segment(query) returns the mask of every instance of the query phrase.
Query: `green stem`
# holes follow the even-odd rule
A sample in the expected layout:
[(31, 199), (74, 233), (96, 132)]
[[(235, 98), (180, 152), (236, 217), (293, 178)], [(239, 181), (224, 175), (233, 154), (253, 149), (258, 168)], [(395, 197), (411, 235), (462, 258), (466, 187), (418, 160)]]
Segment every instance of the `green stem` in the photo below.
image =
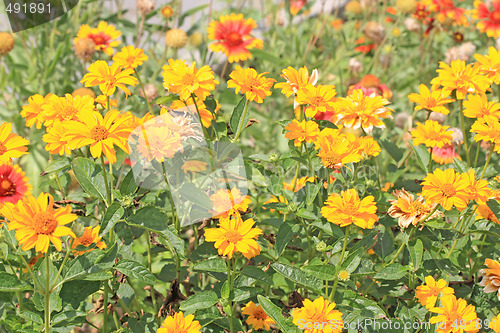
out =
[(173, 221), (177, 231), (181, 230), (180, 229), (179, 220), (177, 214), (175, 214), (175, 206), (170, 186), (167, 178), (166, 173), (165, 161), (162, 161), (163, 174), (164, 180), (168, 188), (169, 194), (169, 201), (171, 206), (171, 210), (172, 220)]
[(57, 281), (62, 272), (63, 268), (69, 257), (69, 255), (71, 252), (71, 246), (68, 246), (65, 256), (61, 265), (55, 278), (50, 290), (52, 293), (54, 290), (55, 285), (56, 287)]
[[(158, 325), (161, 325), (161, 319), (158, 315), (158, 311), (156, 297), (154, 287), (154, 285), (150, 285), (150, 294), (152, 301), (154, 313), (154, 316), (157, 317), (157, 321)], [(150, 240), (151, 238), (151, 234), (148, 230), (147, 237), (148, 235), (147, 243), (147, 247), (148, 265), (149, 271), (152, 272), (152, 261), (151, 248), (151, 244)]]
[(240, 123), (235, 134), (235, 136), (232, 141), (233, 142), (234, 142), (240, 137), (241, 133), (243, 130), (244, 126), (246, 126), (246, 124), (244, 122), (245, 119), (247, 114), (250, 102), (249, 100), (246, 100), (244, 109)]
[(480, 178), (481, 180), (485, 173), (492, 156), (494, 150), (495, 144), (491, 142), (490, 149), (487, 159), (486, 163), (481, 174), (479, 178)]
[[(233, 277), (234, 268), (235, 264), (234, 257), (233, 258), (228, 260), (228, 274), (229, 292), (231, 292), (233, 288), (233, 282), (234, 284)], [(234, 333), (233, 320), (232, 322), (233, 316), (233, 303), (231, 299), (230, 298), (228, 303), (230, 308), (230, 313), (228, 317), (229, 321), (230, 331), (230, 333)]]
[(432, 158), (433, 150), (434, 147), (431, 147), (429, 161), (428, 168), (428, 172), (430, 173), (432, 172), (433, 156)]
[(136, 69), (134, 67), (134, 72), (138, 80), (141, 87), (142, 91), (144, 95), (144, 97), (147, 103), (148, 107), (150, 113), (153, 114), (152, 108), (150, 104), (150, 102), (146, 93), (144, 86)]
[(108, 313), (108, 297), (109, 289), (108, 280), (105, 280), (104, 283), (104, 291), (103, 310), (103, 323), (102, 327), (103, 329), (103, 333), (107, 333), (107, 329)]
[[(345, 232), (343, 246), (340, 258), (338, 262), (338, 268), (340, 268), (342, 264), (345, 254), (348, 241), (350, 232), (350, 229), (351, 225), (348, 225)], [(331, 301), (333, 301), (338, 284), (339, 280), (337, 275), (335, 279), (334, 285), (330, 294), (329, 299)]]
[(50, 331), (50, 277), (50, 271), (49, 252), (48, 250), (45, 257), (46, 267), (46, 281), (44, 297), (44, 317), (45, 333), (49, 333)]
[(111, 198), (111, 194), (110, 185), (108, 182), (107, 172), (105, 166), (104, 156), (101, 153), (100, 160), (101, 158), (102, 167), (102, 171), (104, 179), (106, 189), (107, 197), (107, 202), (105, 202), (106, 208), (110, 205), (112, 200)]
[(310, 249), (312, 249), (312, 244), (311, 237), (309, 233), (308, 229), (303, 219), (301, 218), (299, 218), (300, 221), (304, 229), (304, 231), (306, 235), (308, 245), (308, 249), (311, 250), (309, 254), (308, 257), (309, 261), (310, 260), (312, 259), (313, 251)]
[(464, 144), (466, 156), (466, 159), (469, 166), (471, 166), (469, 154), (468, 135), (468, 134), (465, 127), (465, 119), (463, 111), (463, 100), (459, 100), (460, 116), (460, 120), (463, 134), (464, 138)]

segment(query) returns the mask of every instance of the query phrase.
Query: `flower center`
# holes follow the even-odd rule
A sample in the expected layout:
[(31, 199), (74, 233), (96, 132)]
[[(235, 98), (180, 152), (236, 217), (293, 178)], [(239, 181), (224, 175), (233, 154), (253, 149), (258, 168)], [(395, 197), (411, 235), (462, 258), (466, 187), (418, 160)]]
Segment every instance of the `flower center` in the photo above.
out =
[(242, 238), (241, 234), (236, 231), (229, 231), (226, 235), (226, 239), (230, 242), (234, 244), (235, 244), (242, 240)]
[(337, 165), (341, 163), (341, 157), (337, 154), (335, 152), (331, 151), (326, 154), (323, 159), (324, 163), (327, 168), (333, 168), (337, 166)]
[(257, 319), (261, 320), (265, 320), (267, 319), (267, 315), (263, 310), (259, 309), (258, 308), (254, 314), (254, 317)]
[(243, 41), (242, 36), (240, 33), (236, 32), (232, 32), (228, 34), (226, 38), (227, 42), (231, 47), (240, 45)]
[(102, 32), (100, 32), (96, 34), (89, 34), (88, 37), (89, 38), (93, 40), (96, 45), (105, 45), (111, 38), (107, 35)]
[(133, 56), (129, 56), (126, 60), (126, 62), (130, 65), (132, 65), (134, 63), (135, 59), (135, 57)]
[(85, 246), (85, 247), (89, 247), (93, 242), (94, 244), (94, 242), (93, 238), (89, 237), (81, 237), (79, 240), (81, 244)]
[(456, 193), (456, 191), (453, 185), (451, 184), (444, 184), (441, 189), (442, 195), (446, 197), (453, 197)]
[(117, 80), (115, 76), (111, 75), (106, 75), (108, 76), (104, 76), (103, 80), (108, 84), (113, 85), (115, 84)]
[(181, 81), (181, 84), (186, 85), (194, 85), (195, 79), (196, 79), (196, 75), (191, 73), (187, 74), (185, 74)]
[(35, 215), (33, 219), (34, 225), (35, 230), (37, 234), (40, 234), (49, 235), (53, 233), (58, 225), (57, 221), (54, 217), (52, 213), (48, 212), (40, 212)]
[(500, 21), (500, 12), (495, 11), (492, 15), (492, 19), (495, 21)]
[(3, 155), (7, 150), (7, 149), (3, 143), (1, 141), (0, 144), (0, 155)]
[(5, 179), (4, 176), (0, 176), (0, 196), (2, 197), (11, 196), (15, 194), (16, 190), (16, 185), (9, 180), (10, 179)]
[(358, 211), (358, 206), (354, 204), (346, 203), (344, 207), (343, 212), (344, 214), (352, 216), (353, 215)]
[(109, 134), (108, 130), (103, 126), (99, 125), (97, 125), (93, 127), (91, 131), (91, 138), (95, 140), (96, 141), (100, 141), (104, 140), (108, 138)]
[(72, 119), (78, 112), (79, 110), (72, 106), (66, 106), (63, 110), (61, 117), (65, 119), (66, 120)]

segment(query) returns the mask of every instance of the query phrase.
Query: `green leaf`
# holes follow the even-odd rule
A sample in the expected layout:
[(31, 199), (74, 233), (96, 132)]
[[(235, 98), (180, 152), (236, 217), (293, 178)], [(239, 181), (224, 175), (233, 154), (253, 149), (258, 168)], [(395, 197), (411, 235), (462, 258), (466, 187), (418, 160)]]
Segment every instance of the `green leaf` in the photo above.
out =
[[(371, 318), (378, 319), (386, 317), (386, 315), (384, 311), (376, 302), (359, 295), (345, 295), (343, 300), (347, 300), (347, 305), (353, 307), (343, 311), (347, 316), (354, 314), (359, 315), (364, 318)], [(352, 318), (345, 318), (344, 320), (348, 321), (352, 320)]]
[(417, 238), (417, 240), (409, 245), (409, 251), (412, 264), (413, 262), (414, 269), (415, 271), (419, 269), (421, 267), (423, 256), (423, 244), (421, 240)]
[(73, 160), (72, 164), (72, 168), (76, 178), (85, 192), (90, 195), (98, 198), (105, 202), (106, 194), (106, 187), (101, 167), (87, 158), (78, 157)]
[(177, 254), (181, 259), (185, 258), (185, 251), (184, 242), (178, 235), (178, 233), (174, 226), (169, 226), (169, 227), (159, 234), (162, 238), (162, 239), (166, 241), (169, 248)]
[(283, 252), (289, 242), (297, 232), (298, 231), (299, 225), (294, 225), (293, 227), (288, 223), (282, 223), (279, 228), (276, 238), (276, 244), (275, 242), (276, 251), (276, 255), (279, 257)]
[(124, 195), (130, 195), (132, 194), (136, 191), (138, 187), (135, 181), (134, 177), (133, 170), (130, 170), (124, 178), (120, 186), (120, 193)]
[(219, 299), (218, 300), (217, 294), (213, 291), (202, 291), (204, 292), (199, 292), (191, 296), (185, 300), (180, 303), (180, 310), (185, 312), (192, 313), (198, 310), (208, 308), (217, 303)]
[(382, 269), (372, 278), (376, 279), (387, 280), (398, 280), (404, 277), (407, 273), (407, 268), (398, 263), (394, 263)]
[(70, 162), (69, 158), (65, 157), (63, 157), (56, 160), (51, 161), (47, 166), (44, 171), (45, 173), (49, 173), (58, 171), (70, 166)]
[(240, 287), (235, 289), (231, 292), (232, 296), (231, 299), (235, 302), (239, 303), (245, 301), (258, 295), (263, 293), (263, 291), (261, 288), (251, 287)]
[(62, 300), (63, 304), (63, 308), (67, 309), (70, 308), (77, 310), (83, 302), (91, 295), (95, 293), (100, 290), (101, 282), (97, 281), (74, 280), (65, 283), (62, 288), (60, 292), (60, 296)]
[(227, 272), (227, 266), (225, 260), (219, 257), (215, 257), (217, 258), (213, 258), (202, 261), (194, 265), (193, 269), (199, 271), (200, 271), (223, 272), (221, 273)]
[(189, 182), (185, 182), (177, 191), (181, 198), (181, 199), (185, 199), (205, 209), (210, 210), (214, 210), (213, 204), (209, 196), (194, 184)]
[(421, 168), (424, 172), (425, 172), (429, 171), (427, 169), (429, 164), (430, 154), (426, 147), (421, 145), (417, 146), (416, 146), (411, 145), (414, 151), (417, 158), (417, 160)]
[(180, 99), (180, 97), (178, 95), (174, 94), (170, 94), (166, 96), (163, 96), (155, 100), (155, 103), (158, 104), (168, 104), (172, 103), (172, 102)]
[(497, 218), (497, 219), (500, 218), (500, 205), (497, 200), (491, 199), (487, 201), (488, 208), (489, 207)]
[(302, 270), (318, 278), (326, 281), (330, 281), (335, 280), (336, 276), (337, 276), (335, 267), (334, 267), (330, 265), (310, 265), (302, 267)]
[(108, 207), (101, 223), (101, 228), (99, 234), (101, 237), (107, 234), (122, 217), (124, 213), (125, 212), (123, 208), (119, 203), (115, 202)]
[(403, 153), (399, 147), (394, 143), (388, 140), (382, 140), (381, 143), (382, 145), (392, 158), (397, 162), (398, 162), (402, 159), (403, 155)]
[(203, 4), (205, 5), (201, 5), (188, 10), (184, 12), (183, 13), (180, 18), (179, 21), (178, 25), (181, 26), (184, 22), (185, 18), (186, 18), (208, 7), (208, 4)]
[(28, 321), (29, 322), (34, 322), (39, 324), (43, 324), (43, 320), (41, 316), (38, 314), (34, 312), (28, 310), (24, 310), (19, 313), (19, 315), (20, 317)]
[(134, 278), (144, 283), (153, 285), (158, 282), (155, 276), (145, 267), (139, 263), (128, 259), (124, 259), (115, 264), (115, 269), (127, 276)]
[(128, 217), (126, 221), (132, 223), (139, 227), (142, 227), (154, 232), (159, 232), (163, 231), (167, 229), (167, 222), (169, 219), (167, 215), (162, 211), (158, 208), (153, 206), (147, 206), (140, 209), (134, 214)]
[(310, 220), (315, 220), (319, 218), (313, 213), (304, 208), (301, 208), (297, 213), (296, 215), (302, 218)]
[(257, 299), (259, 304), (263, 308), (265, 313), (272, 319), (273, 319), (280, 330), (285, 333), (294, 333), (299, 332), (298, 328), (285, 319), (282, 314), (282, 310), (277, 306), (268, 298), (261, 295), (257, 295)]
[(232, 131), (235, 135), (235, 137), (239, 137), (240, 133), (237, 132), (242, 132), (248, 122), (250, 116), (250, 112), (246, 112), (246, 114), (244, 118), (243, 119), (243, 114), (245, 110), (245, 107), (247, 103), (246, 96), (244, 95), (234, 109), (231, 116), (229, 124)]
[(19, 280), (16, 275), (14, 275), (4, 272), (0, 272), (0, 292), (13, 292), (20, 291), (33, 290), (33, 288), (27, 283), (23, 280)]
[(254, 266), (246, 266), (241, 270), (241, 274), (245, 275), (256, 280), (264, 283), (270, 285), (274, 284), (273, 283), (272, 279), (270, 278), (268, 274), (261, 269)]
[(321, 190), (322, 184), (308, 183), (307, 182), (306, 189), (306, 203), (307, 205), (311, 205), (313, 203), (319, 192)]
[(75, 310), (77, 311), (67, 311), (57, 314), (52, 318), (51, 323), (52, 325), (56, 325), (63, 322), (67, 320), (73, 320), (74, 318), (81, 317), (86, 317), (87, 313), (83, 311)]
[(323, 286), (323, 282), (319, 279), (313, 276), (311, 276), (302, 271), (298, 268), (280, 263), (272, 263), (271, 265), (274, 270), (285, 277), (296, 283), (305, 287), (309, 287), (315, 290), (320, 290)]

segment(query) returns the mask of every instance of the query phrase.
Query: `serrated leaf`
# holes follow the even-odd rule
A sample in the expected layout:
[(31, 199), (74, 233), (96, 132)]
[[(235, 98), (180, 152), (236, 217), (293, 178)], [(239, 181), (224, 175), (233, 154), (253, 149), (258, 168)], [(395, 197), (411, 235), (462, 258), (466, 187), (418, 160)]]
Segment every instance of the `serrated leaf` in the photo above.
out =
[(43, 324), (43, 320), (41, 316), (34, 312), (28, 310), (24, 310), (19, 313), (19, 315), (20, 317), (28, 321), (29, 322), (34, 322), (39, 324)]
[(272, 279), (270, 278), (268, 274), (261, 269), (254, 266), (246, 266), (241, 270), (241, 274), (242, 274), (269, 285), (272, 285), (273, 283)]
[(125, 212), (123, 208), (119, 203), (115, 202), (108, 207), (101, 223), (101, 228), (99, 234), (101, 237), (107, 234), (121, 218), (124, 214), (124, 212)]
[(147, 284), (153, 285), (158, 282), (155, 276), (145, 267), (139, 263), (132, 260), (127, 259), (123, 259), (115, 265), (115, 269), (127, 276), (131, 277)]
[(64, 157), (59, 159), (51, 161), (47, 166), (44, 171), (45, 173), (49, 173), (58, 171), (70, 166), (70, 160), (66, 157)]
[(421, 145), (417, 146), (415, 146), (411, 145), (415, 153), (418, 162), (421, 168), (424, 172), (427, 172), (428, 166), (429, 164), (430, 154), (426, 147)]
[(87, 158), (78, 157), (73, 160), (72, 164), (72, 168), (76, 178), (85, 192), (90, 195), (98, 198), (105, 202), (106, 194), (106, 187), (101, 167)]
[(205, 260), (204, 260), (194, 265), (193, 269), (199, 271), (200, 271), (223, 272), (221, 273), (227, 272), (227, 266), (225, 260), (219, 257), (215, 257), (217, 258), (213, 258)]
[(373, 278), (375, 279), (388, 280), (398, 280), (404, 277), (407, 273), (407, 268), (398, 263), (394, 263), (390, 265), (381, 269)]
[(16, 275), (14, 275), (4, 272), (0, 272), (0, 292), (11, 292), (31, 290), (33, 289), (30, 285), (23, 280), (19, 280)]
[(272, 263), (271, 265), (274, 270), (286, 278), (296, 283), (305, 287), (309, 287), (315, 290), (320, 290), (323, 286), (323, 282), (319, 279), (313, 276), (309, 275), (302, 271), (298, 268), (280, 263)]
[(197, 310), (204, 309), (208, 308), (217, 303), (219, 299), (214, 291), (203, 291), (205, 292), (200, 292), (193, 295), (188, 298), (180, 303), (180, 310), (191, 313), (195, 312)]

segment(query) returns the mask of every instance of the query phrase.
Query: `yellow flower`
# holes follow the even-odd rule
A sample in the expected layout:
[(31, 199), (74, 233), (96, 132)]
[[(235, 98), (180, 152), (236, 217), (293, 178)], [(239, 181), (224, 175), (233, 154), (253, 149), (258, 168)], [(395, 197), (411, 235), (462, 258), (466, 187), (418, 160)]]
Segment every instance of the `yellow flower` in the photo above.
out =
[(108, 55), (112, 55), (114, 52), (113, 48), (119, 45), (121, 41), (117, 40), (121, 35), (121, 31), (117, 30), (114, 26), (107, 23), (103, 21), (101, 21), (96, 28), (91, 28), (85, 24), (81, 26), (79, 30), (76, 38), (74, 38), (74, 43), (77, 44), (79, 40), (87, 38), (92, 40), (95, 45), (95, 49), (98, 51), (102, 51)]
[(48, 101), (52, 94), (49, 93), (44, 97), (38, 94), (31, 96), (28, 100), (28, 104), (23, 106), (21, 113), (20, 113), (22, 117), (26, 119), (26, 127), (32, 127), (36, 122), (36, 128), (40, 129), (46, 120), (46, 116), (43, 107)]
[(61, 97), (54, 95), (50, 96), (47, 102), (42, 106), (45, 116), (45, 126), (50, 127), (55, 121), (77, 120), (79, 112), (88, 113), (92, 113), (94, 109), (94, 99), (89, 96), (76, 96), (74, 97), (70, 94), (66, 94), (65, 97)]
[(225, 220), (220, 220), (218, 224), (218, 228), (205, 229), (205, 240), (208, 242), (215, 242), (214, 246), (218, 249), (219, 255), (226, 256), (231, 259), (236, 252), (242, 253), (242, 255), (249, 259), (258, 255), (261, 250), (259, 244), (255, 241), (262, 232), (261, 228), (253, 228), (255, 221), (251, 218), (243, 221), (240, 215), (238, 217)]
[(439, 314), (429, 319), (431, 324), (440, 323), (437, 326), (437, 332), (440, 333), (450, 333), (448, 332), (459, 333), (469, 332), (471, 333), (478, 332), (478, 318), (473, 305), (468, 305), (466, 301), (460, 298), (457, 300), (456, 295), (447, 295), (440, 298), (442, 306), (433, 308), (428, 311)]
[(468, 98), (463, 103), (464, 108), (463, 113), (465, 117), (472, 118), (482, 118), (486, 116), (493, 116), (498, 119), (500, 119), (500, 103), (492, 101), (488, 101), (486, 94), (480, 94), (478, 95), (468, 95)]
[(474, 137), (474, 141), (479, 141), (483, 140), (495, 144), (495, 150), (497, 153), (500, 152), (500, 120), (492, 116), (486, 116), (475, 121), (471, 128), (471, 132), (476, 133)]
[(500, 312), (498, 315), (490, 320), (489, 328), (493, 330), (496, 333), (500, 333)]
[(58, 154), (61, 156), (65, 155), (70, 155), (71, 153), (70, 143), (68, 139), (67, 130), (61, 122), (57, 121), (49, 128), (47, 128), (47, 133), (43, 135), (42, 140), (46, 143), (45, 150), (53, 154)]
[(482, 276), (482, 279), (478, 286), (484, 287), (484, 293), (497, 293), (498, 300), (500, 300), (500, 262), (487, 258), (485, 261), (484, 265), (488, 267), (487, 269), (481, 269), (480, 272)]
[(288, 68), (282, 70), (282, 74), (280, 76), (286, 80), (286, 82), (275, 83), (275, 89), (282, 89), (281, 93), (287, 96), (285, 97), (289, 97), (293, 94), (297, 94), (298, 91), (304, 88), (309, 85), (316, 85), (318, 78), (318, 73), (317, 68), (313, 70), (309, 77), (309, 72), (306, 67), (299, 68), (298, 72), (295, 68), (289, 66)]
[(476, 180), (474, 172), (472, 169), (467, 172), (469, 173), (464, 173), (463, 176), (467, 181), (467, 185), (466, 191), (468, 194), (469, 200), (473, 200), (480, 204), (485, 204), (488, 200), (490, 196), (492, 196), (493, 192), (488, 186), (488, 181), (481, 179)]
[(377, 208), (373, 196), (368, 196), (360, 200), (357, 191), (354, 189), (349, 189), (345, 191), (341, 191), (341, 194), (335, 193), (331, 194), (325, 202), (325, 206), (321, 207), (321, 214), (330, 222), (338, 225), (341, 227), (354, 224), (364, 229), (372, 229), (374, 224), (379, 219), (376, 214)]
[(341, 134), (339, 129), (326, 128), (321, 131), (315, 143), (316, 149), (320, 149), (318, 155), (322, 160), (323, 165), (328, 168), (339, 168), (348, 163), (354, 163), (359, 162), (362, 158), (362, 149), (358, 141), (357, 143), (353, 134), (347, 135)]
[(252, 329), (256, 330), (260, 330), (264, 328), (267, 330), (271, 330), (270, 325), (275, 323), (273, 319), (268, 316), (260, 305), (257, 305), (251, 301), (247, 305), (242, 308), (242, 314), (250, 316), (246, 320), (247, 325), (252, 325)]
[(117, 87), (121, 89), (128, 97), (131, 93), (130, 90), (125, 86), (126, 84), (134, 86), (138, 83), (137, 79), (131, 75), (133, 74), (133, 69), (121, 69), (117, 63), (113, 63), (110, 67), (104, 60), (99, 60), (90, 65), (88, 69), (89, 73), (85, 74), (81, 82), (85, 84), (85, 87), (89, 87), (98, 85), (102, 93), (107, 96), (111, 96), (115, 92)]
[(496, 216), (487, 204), (479, 204), (481, 205), (477, 205), (476, 211), (476, 215), (475, 220), (479, 220), (484, 219), (491, 221), (495, 223), (500, 224), (500, 222)]
[(369, 96), (365, 96), (360, 88), (353, 91), (350, 95), (344, 98), (340, 98), (336, 105), (336, 112), (338, 115), (338, 119), (337, 123), (343, 124), (347, 127), (356, 129), (361, 128), (368, 133), (371, 133), (374, 127), (384, 128), (385, 126), (381, 118), (386, 118), (390, 116), (392, 110), (385, 107), (390, 102), (381, 96), (373, 94)]
[(335, 309), (336, 304), (334, 302), (330, 302), (322, 297), (320, 297), (313, 301), (306, 299), (303, 302), (303, 307), (299, 308), (293, 308), (292, 313), (293, 323), (300, 328), (305, 328), (304, 333), (341, 333), (343, 325), (342, 317), (342, 313)]
[[(411, 224), (416, 225), (430, 214), (437, 204), (430, 203), (426, 203), (423, 197), (419, 196), (415, 199), (413, 194), (409, 193), (403, 189), (404, 190), (394, 190), (393, 195), (397, 198), (394, 200), (389, 200), (391, 206), (388, 211), (388, 215), (394, 218), (398, 218), (398, 223), (401, 228), (407, 228)], [(437, 211), (428, 218), (434, 218), (440, 216), (441, 212)]]
[(469, 195), (467, 191), (468, 182), (463, 174), (456, 174), (454, 169), (447, 169), (444, 171), (440, 169), (436, 169), (433, 173), (428, 173), (423, 182), (422, 195), (430, 202), (439, 204), (446, 210), (451, 210), (453, 205), (457, 207), (457, 209), (461, 210), (465, 208), (469, 200)]
[(413, 143), (416, 146), (423, 144), (431, 148), (436, 147), (440, 148), (447, 144), (451, 143), (453, 131), (446, 131), (450, 126), (444, 126), (440, 125), (437, 121), (432, 120), (428, 120), (423, 124), (418, 121), (416, 130), (411, 131), (411, 134), (414, 140)]
[[(99, 225), (93, 228), (91, 227), (86, 227), (82, 236), (75, 239), (72, 245), (72, 248), (75, 249), (78, 245), (82, 245), (89, 248), (90, 245), (95, 243), (97, 248), (102, 249), (107, 247), (105, 243), (100, 239), (102, 239), (99, 235), (100, 229)], [(92, 249), (85, 251), (75, 251), (75, 255), (80, 255), (87, 252), (94, 250)]]
[(294, 191), (293, 188), (292, 190), (294, 181), (293, 179), (290, 183), (283, 182), (283, 188), (294, 192), (297, 192), (305, 186), (307, 182), (314, 182), (314, 178), (312, 177), (302, 177), (298, 179), (297, 179), (295, 183), (295, 187)]
[(265, 97), (272, 95), (271, 88), (276, 80), (267, 78), (264, 75), (268, 73), (266, 72), (258, 74), (256, 70), (252, 68), (248, 68), (244, 69), (239, 66), (237, 66), (235, 70), (230, 74), (231, 79), (227, 83), (227, 88), (235, 88), (236, 95), (240, 92), (246, 95), (247, 100), (262, 103)]
[(490, 46), (488, 55), (475, 54), (474, 57), (479, 65), (480, 74), (484, 74), (496, 84), (500, 84), (500, 51), (494, 47)]
[(148, 56), (144, 54), (144, 50), (139, 48), (135, 48), (133, 45), (129, 45), (122, 48), (120, 52), (119, 52), (113, 56), (113, 61), (123, 68), (127, 69), (131, 68), (134, 69), (138, 67), (148, 60)]
[(378, 156), (381, 151), (381, 149), (378, 143), (370, 136), (366, 136), (358, 139), (361, 148), (366, 156)]
[[(178, 131), (174, 130), (170, 124), (164, 122), (148, 123), (142, 126), (138, 132), (138, 129), (134, 130), (134, 134), (140, 134), (137, 143), (137, 149), (143, 158), (149, 161), (155, 160), (159, 162), (164, 162), (165, 158), (169, 159), (173, 157), (177, 151), (183, 151), (181, 136)], [(161, 118), (167, 121), (167, 114)]]
[(248, 195), (242, 196), (240, 191), (237, 187), (230, 190), (226, 189), (219, 189), (216, 193), (211, 195), (210, 198), (215, 208), (215, 214), (214, 218), (218, 218), (225, 221), (229, 220), (230, 216), (240, 216), (240, 212), (244, 212), (248, 209), (248, 205), (252, 202)]
[(70, 223), (77, 219), (77, 215), (71, 213), (71, 206), (67, 206), (63, 208), (53, 210), (54, 201), (53, 197), (47, 193), (42, 193), (36, 198), (29, 196), (17, 202), (16, 204), (8, 203), (0, 210), (1, 214), (9, 220), (8, 225), (8, 230), (16, 230), (16, 238), (22, 246), (22, 250), (26, 251), (35, 247), (35, 251), (46, 253), (51, 242), (59, 252), (62, 250), (62, 243), (59, 237), (66, 236), (76, 237), (74, 233), (65, 225)]
[(294, 140), (294, 145), (297, 147), (301, 146), (302, 142), (312, 142), (316, 140), (320, 132), (318, 125), (315, 121), (309, 121), (303, 120), (300, 122), (295, 119), (289, 124), (284, 129), (288, 131), (285, 135), (286, 138), (290, 140)]
[(416, 290), (415, 295), (421, 305), (425, 306), (429, 310), (435, 307), (436, 302), (440, 294), (443, 296), (451, 295), (455, 294), (453, 288), (447, 286), (447, 282), (443, 279), (437, 281), (431, 276), (425, 276), (425, 284), (417, 287)]
[(187, 65), (184, 60), (180, 60), (168, 59), (168, 65), (163, 65), (163, 86), (171, 93), (178, 94), (182, 100), (187, 101), (193, 93), (198, 99), (203, 100), (212, 93), (211, 92), (219, 82), (214, 79), (214, 74), (210, 67), (206, 65), (197, 70), (195, 61), (191, 65)]
[(167, 317), (161, 326), (156, 333), (181, 333), (179, 332), (188, 333), (201, 333), (200, 328), (201, 330), (201, 326), (198, 321), (194, 320), (194, 315), (191, 314), (184, 317), (184, 315), (181, 311), (171, 316)]
[(301, 105), (308, 105), (305, 109), (305, 117), (313, 117), (319, 112), (323, 113), (328, 112), (335, 113), (336, 91), (334, 86), (328, 85), (317, 85), (319, 86), (308, 85), (302, 89), (298, 90), (297, 95), (296, 102)]
[(23, 155), (27, 154), (28, 147), (26, 147), (30, 142), (26, 139), (21, 137), (14, 133), (11, 133), (12, 129), (12, 123), (5, 122), (0, 125), (0, 162), (10, 161), (13, 158), (17, 158)]
[(100, 104), (103, 108), (108, 109), (115, 107), (118, 105), (118, 101), (110, 98), (109, 101), (109, 106), (108, 103), (108, 97), (110, 96), (103, 95), (101, 94), (95, 98), (95, 102), (96, 104)]
[(450, 66), (443, 62), (440, 62), (440, 69), (437, 70), (438, 76), (431, 81), (432, 89), (435, 90), (439, 87), (442, 86), (443, 93), (450, 94), (454, 91), (457, 99), (465, 99), (467, 94), (475, 94), (484, 93), (489, 87), (491, 83), (489, 79), (479, 73), (479, 66), (470, 64), (466, 65), (464, 60), (453, 60)]
[(410, 101), (416, 103), (415, 110), (420, 110), (425, 109), (430, 111), (435, 112), (441, 113), (446, 115), (449, 114), (449, 111), (445, 104), (450, 103), (454, 101), (453, 99), (449, 99), (449, 93), (446, 93), (442, 90), (430, 91), (426, 85), (422, 84), (419, 87), (419, 94), (413, 93), (408, 96)]
[[(173, 101), (170, 108), (176, 111), (186, 111), (197, 116), (195, 117), (198, 118), (198, 111), (201, 118), (201, 122), (203, 126), (207, 128), (211, 126), (212, 122), (215, 118), (215, 114), (206, 108), (205, 102), (198, 99), (196, 102), (196, 107), (191, 100), (187, 101), (187, 107), (186, 103), (180, 100)], [(221, 107), (217, 100), (215, 100), (216, 104), (216, 109), (213, 111), (217, 112)], [(169, 110), (162, 108), (160, 112), (163, 114)]]
[(95, 111), (89, 114), (79, 114), (79, 121), (69, 121), (65, 122), (64, 126), (67, 130), (67, 139), (70, 143), (71, 149), (76, 149), (90, 144), (90, 151), (93, 157), (97, 158), (104, 154), (112, 165), (116, 162), (116, 157), (114, 144), (127, 153), (127, 148), (125, 144), (131, 132), (131, 128), (123, 124), (129, 120), (129, 117), (120, 114), (119, 110), (110, 110), (104, 117), (99, 113)]

